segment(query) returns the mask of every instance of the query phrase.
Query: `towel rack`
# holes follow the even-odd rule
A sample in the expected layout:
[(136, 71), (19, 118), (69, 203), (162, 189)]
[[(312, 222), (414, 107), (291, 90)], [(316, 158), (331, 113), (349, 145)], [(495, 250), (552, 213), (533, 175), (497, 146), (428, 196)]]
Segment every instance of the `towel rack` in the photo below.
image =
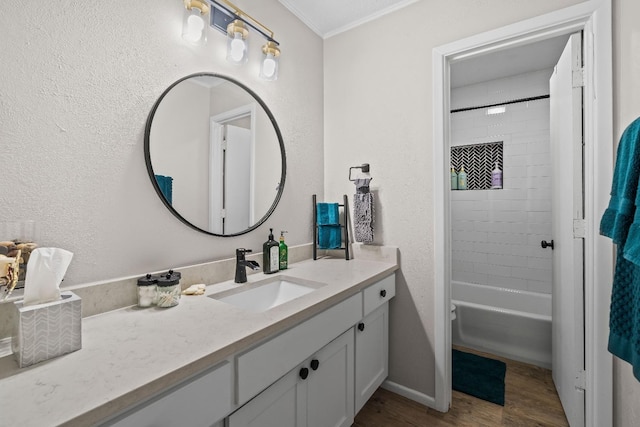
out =
[[(348, 218), (349, 215), (347, 195), (343, 195), (343, 203), (337, 205), (343, 209), (343, 223), (339, 225), (344, 236), (343, 244), (340, 248), (330, 249), (333, 250), (343, 250), (345, 253), (345, 259), (350, 260), (349, 247)], [(318, 239), (318, 234), (319, 226), (317, 220), (317, 197), (314, 193), (312, 197), (313, 203), (313, 220), (314, 224), (313, 229), (313, 238), (314, 242), (313, 249), (313, 259), (317, 261)]]

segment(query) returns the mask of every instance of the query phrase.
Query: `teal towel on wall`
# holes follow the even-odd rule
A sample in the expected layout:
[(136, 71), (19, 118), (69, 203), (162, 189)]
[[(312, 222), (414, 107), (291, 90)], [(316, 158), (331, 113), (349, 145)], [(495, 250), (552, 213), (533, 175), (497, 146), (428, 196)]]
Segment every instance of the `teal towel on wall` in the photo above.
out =
[(337, 249), (341, 247), (341, 240), (342, 234), (340, 225), (319, 225), (318, 228), (318, 248), (323, 249)]
[(339, 225), (339, 203), (317, 203), (316, 207), (317, 225)]
[(609, 326), (610, 328), (608, 350), (616, 356), (630, 363), (633, 367), (634, 376), (640, 381), (640, 208), (640, 193), (638, 189), (640, 174), (640, 118), (637, 118), (623, 133), (618, 147), (610, 200), (608, 207), (604, 213), (600, 223), (600, 233), (611, 238), (617, 246), (617, 256), (612, 289)]
[(159, 175), (155, 175), (156, 181), (164, 197), (171, 206), (172, 203), (172, 184), (173, 178), (168, 176)]

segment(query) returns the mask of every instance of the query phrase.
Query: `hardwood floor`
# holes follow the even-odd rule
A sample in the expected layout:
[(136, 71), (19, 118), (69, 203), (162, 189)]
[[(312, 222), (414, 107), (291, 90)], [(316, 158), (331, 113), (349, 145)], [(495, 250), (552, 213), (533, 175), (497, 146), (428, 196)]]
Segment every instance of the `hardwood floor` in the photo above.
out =
[(445, 426), (480, 427), (509, 426), (527, 427), (531, 426), (548, 427), (564, 427), (568, 424), (552, 381), (550, 370), (467, 349), (460, 349), (504, 361), (507, 365), (505, 380), (505, 407), (493, 404), (456, 391), (452, 392), (452, 404), (449, 412), (443, 414), (381, 388), (377, 391), (357, 416), (352, 427), (396, 427), (409, 426), (413, 427), (432, 426), (438, 427)]

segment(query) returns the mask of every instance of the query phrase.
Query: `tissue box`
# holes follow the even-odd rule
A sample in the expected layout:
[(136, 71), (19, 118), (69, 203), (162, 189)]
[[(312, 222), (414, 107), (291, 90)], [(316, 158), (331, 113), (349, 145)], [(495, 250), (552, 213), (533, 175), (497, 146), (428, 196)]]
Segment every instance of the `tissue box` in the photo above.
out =
[(71, 352), (81, 349), (81, 298), (72, 292), (64, 290), (61, 294), (61, 300), (48, 303), (27, 306), (23, 306), (23, 301), (18, 301), (14, 303), (16, 309), (12, 340), (12, 350), (21, 368)]

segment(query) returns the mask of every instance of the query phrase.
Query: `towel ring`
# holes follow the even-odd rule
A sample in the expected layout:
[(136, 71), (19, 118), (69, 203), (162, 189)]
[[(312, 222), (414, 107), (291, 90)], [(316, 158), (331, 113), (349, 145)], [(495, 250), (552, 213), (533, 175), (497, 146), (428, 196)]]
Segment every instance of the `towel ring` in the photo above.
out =
[(349, 180), (353, 182), (356, 180), (351, 178), (351, 173), (352, 169), (361, 169), (361, 171), (365, 173), (369, 173), (370, 169), (370, 165), (367, 163), (365, 163), (360, 166), (356, 166), (352, 167), (349, 168)]

